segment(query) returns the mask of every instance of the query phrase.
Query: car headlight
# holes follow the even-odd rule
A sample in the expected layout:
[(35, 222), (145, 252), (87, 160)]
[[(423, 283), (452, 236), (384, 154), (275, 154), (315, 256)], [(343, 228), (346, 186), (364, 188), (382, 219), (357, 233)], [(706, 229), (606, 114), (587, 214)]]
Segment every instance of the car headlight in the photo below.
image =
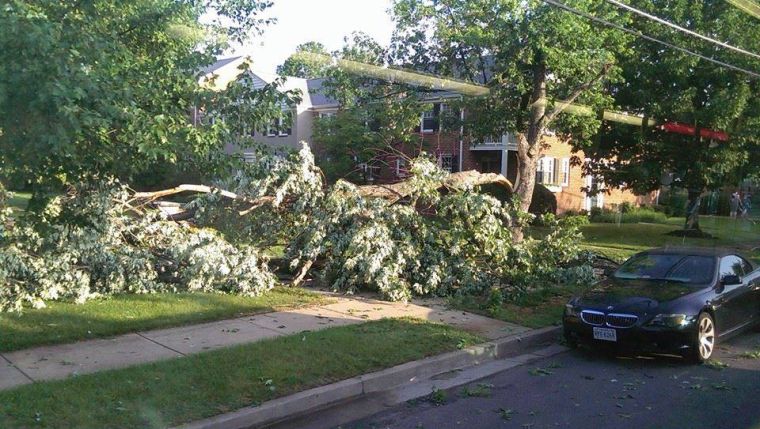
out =
[(647, 325), (654, 326), (670, 327), (672, 328), (681, 327), (687, 325), (691, 322), (691, 318), (684, 314), (657, 314)]
[(565, 316), (569, 316), (578, 317), (578, 312), (574, 305), (569, 303), (565, 305), (565, 313), (564, 311)]

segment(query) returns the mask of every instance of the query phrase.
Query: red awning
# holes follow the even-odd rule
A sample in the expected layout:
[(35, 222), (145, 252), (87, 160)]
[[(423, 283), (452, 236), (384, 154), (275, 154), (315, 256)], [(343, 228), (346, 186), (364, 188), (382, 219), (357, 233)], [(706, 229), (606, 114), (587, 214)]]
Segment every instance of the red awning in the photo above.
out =
[[(660, 126), (663, 131), (685, 135), (694, 136), (695, 134), (695, 127), (688, 124), (676, 122), (667, 122)], [(702, 128), (700, 130), (700, 137), (721, 141), (728, 141), (729, 135), (722, 131), (718, 131)]]

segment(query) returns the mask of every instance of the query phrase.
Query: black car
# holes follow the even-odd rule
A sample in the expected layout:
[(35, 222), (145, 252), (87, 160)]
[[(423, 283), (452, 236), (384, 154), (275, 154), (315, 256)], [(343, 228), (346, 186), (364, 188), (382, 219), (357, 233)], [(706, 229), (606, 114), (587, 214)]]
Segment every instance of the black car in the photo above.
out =
[(619, 267), (608, 279), (599, 283), (591, 290), (567, 303), (563, 319), (564, 335), (568, 344), (573, 346), (581, 342), (598, 345), (605, 344), (642, 351), (679, 354), (695, 362), (702, 362), (710, 358), (717, 342), (752, 326), (760, 321), (760, 274), (746, 258), (731, 250), (699, 248), (660, 248), (636, 254)]

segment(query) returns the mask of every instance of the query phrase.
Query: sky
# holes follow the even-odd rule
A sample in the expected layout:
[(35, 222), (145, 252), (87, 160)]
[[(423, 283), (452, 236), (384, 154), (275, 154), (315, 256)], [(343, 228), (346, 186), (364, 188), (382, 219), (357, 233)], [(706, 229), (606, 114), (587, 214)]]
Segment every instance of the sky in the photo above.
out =
[(249, 45), (233, 50), (235, 55), (250, 55), (253, 60), (253, 69), (274, 74), (277, 65), (281, 64), (295, 49), (299, 44), (310, 41), (317, 41), (325, 45), (329, 52), (343, 47), (343, 39), (354, 31), (363, 31), (385, 46), (389, 43), (393, 29), (393, 24), (387, 12), (392, 0), (274, 0), (274, 5), (268, 10), (268, 15), (277, 18), (278, 22), (265, 28), (264, 35), (255, 38)]

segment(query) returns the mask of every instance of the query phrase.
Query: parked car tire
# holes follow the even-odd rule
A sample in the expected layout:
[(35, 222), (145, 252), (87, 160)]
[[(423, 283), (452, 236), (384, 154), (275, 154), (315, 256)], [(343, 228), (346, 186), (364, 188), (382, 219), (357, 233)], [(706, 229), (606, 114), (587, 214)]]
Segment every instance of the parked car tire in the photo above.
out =
[(716, 343), (716, 330), (714, 321), (711, 315), (705, 311), (699, 314), (697, 321), (697, 328), (694, 337), (694, 341), (691, 348), (684, 357), (688, 360), (694, 363), (703, 363), (710, 359), (714, 351)]

